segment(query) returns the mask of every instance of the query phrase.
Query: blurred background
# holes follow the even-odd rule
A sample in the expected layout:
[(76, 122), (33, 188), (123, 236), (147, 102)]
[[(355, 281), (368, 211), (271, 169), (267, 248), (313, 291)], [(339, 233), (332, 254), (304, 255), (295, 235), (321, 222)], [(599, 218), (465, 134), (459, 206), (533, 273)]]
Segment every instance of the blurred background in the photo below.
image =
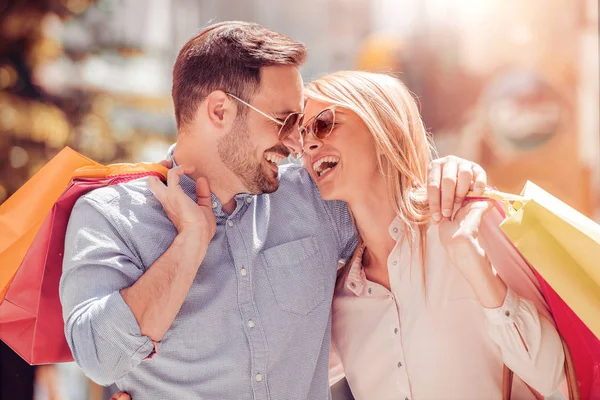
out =
[[(20, 1), (0, 0), (0, 204), (66, 145), (102, 163), (160, 160), (177, 135), (170, 95), (172, 65), (180, 47), (206, 24), (231, 19), (254, 21), (308, 44), (309, 60), (302, 70), (305, 81), (342, 69), (360, 69), (397, 73), (418, 98), (425, 124), (433, 134), (440, 155), (453, 154), (477, 161), (487, 170), (490, 183), (501, 190), (518, 193), (528, 178), (600, 223), (600, 164), (598, 0), (313, 0), (293, 1), (259, 0), (54, 0)], [(74, 364), (30, 368), (2, 343), (0, 349), (0, 399), (104, 399), (111, 392), (89, 383)]]

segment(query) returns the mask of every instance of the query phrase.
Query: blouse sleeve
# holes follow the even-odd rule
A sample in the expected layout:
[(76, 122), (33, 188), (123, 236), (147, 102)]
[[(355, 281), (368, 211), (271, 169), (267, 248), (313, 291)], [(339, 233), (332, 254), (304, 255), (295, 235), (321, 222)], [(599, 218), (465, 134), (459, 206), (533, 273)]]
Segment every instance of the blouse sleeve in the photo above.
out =
[(494, 268), (507, 285), (508, 291), (502, 306), (492, 309), (484, 309), (489, 334), (501, 350), (504, 363), (533, 389), (546, 397), (555, 392), (564, 379), (564, 353), (560, 336), (557, 330), (550, 310), (545, 300), (534, 272), (527, 261), (504, 234), (499, 226), (504, 217), (496, 210), (492, 210), (484, 216), (480, 230), (479, 241)]
[(545, 318), (540, 316), (534, 305), (529, 301), (518, 296), (509, 288), (503, 305), (497, 308), (484, 310), (487, 320), (487, 330), (493, 340), (497, 343), (501, 350), (504, 363), (516, 374), (533, 389), (545, 396), (549, 396), (557, 390), (559, 385), (564, 379), (564, 354), (560, 337), (552, 323)]

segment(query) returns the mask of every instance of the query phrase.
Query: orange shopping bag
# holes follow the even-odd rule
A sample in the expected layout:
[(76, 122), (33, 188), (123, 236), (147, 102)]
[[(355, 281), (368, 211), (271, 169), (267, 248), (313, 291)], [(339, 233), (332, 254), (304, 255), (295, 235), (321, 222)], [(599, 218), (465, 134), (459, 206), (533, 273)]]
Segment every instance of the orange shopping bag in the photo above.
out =
[(83, 166), (101, 167), (101, 165), (67, 147), (60, 152), (28, 181), (15, 193), (0, 206), (0, 303), (4, 298), (7, 289), (28, 249), (32, 243), (44, 220), (57, 200), (67, 187), (72, 178), (74, 171)]
[[(44, 200), (53, 202), (40, 224), (32, 215), (40, 213), (27, 208), (37, 205), (31, 202), (11, 203), (11, 211), (13, 216), (28, 215), (24, 220), (32, 226), (24, 228), (15, 220), (22, 234), (12, 233), (14, 242), (25, 248), (20, 254), (12, 252), (10, 257), (4, 257), (5, 263), (0, 268), (15, 272), (10, 277), (11, 281), (7, 287), (4, 299), (0, 303), (0, 338), (26, 361), (32, 364), (42, 364), (72, 361), (72, 357), (64, 336), (64, 325), (59, 297), (59, 284), (62, 268), (65, 235), (72, 208), (79, 197), (94, 189), (152, 175), (165, 179), (167, 169), (157, 164), (117, 164), (105, 166), (89, 160), (85, 166), (69, 171), (63, 168), (61, 179), (66, 177), (67, 181), (58, 197)], [(86, 159), (70, 149), (65, 149), (69, 157)], [(36, 187), (29, 181), (26, 185), (32, 193), (37, 193)], [(36, 184), (47, 187), (47, 182), (41, 182), (38, 178)], [(57, 176), (53, 176), (54, 181), (64, 182)]]

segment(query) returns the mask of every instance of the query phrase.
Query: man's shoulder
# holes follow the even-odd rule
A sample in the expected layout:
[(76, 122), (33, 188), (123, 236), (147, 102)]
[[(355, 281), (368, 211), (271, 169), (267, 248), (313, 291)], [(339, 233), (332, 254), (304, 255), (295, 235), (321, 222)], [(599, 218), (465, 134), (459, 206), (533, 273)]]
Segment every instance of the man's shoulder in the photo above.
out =
[(286, 203), (294, 202), (294, 200), (301, 202), (307, 201), (320, 203), (324, 202), (321, 198), (317, 187), (307, 171), (301, 165), (289, 163), (279, 167), (279, 176), (280, 184), (278, 189), (269, 195), (273, 199), (285, 199)]
[(316, 185), (310, 176), (308, 172), (302, 165), (295, 163), (290, 163), (279, 166), (279, 176), (280, 182), (288, 182), (295, 183), (312, 187), (316, 189)]
[(118, 214), (123, 214), (128, 211), (154, 208), (159, 203), (152, 193), (147, 184), (148, 178), (146, 177), (103, 187), (92, 190), (79, 198), (74, 209), (74, 212), (84, 204), (91, 206), (101, 212), (115, 212)]
[(319, 209), (323, 208), (329, 212), (347, 214), (347, 205), (343, 201), (335, 200), (323, 200), (316, 184), (306, 169), (298, 164), (287, 164), (280, 167), (279, 173), (280, 183), (279, 189), (270, 195), (278, 198), (282, 198), (288, 206), (295, 202), (300, 203), (303, 208), (309, 203), (320, 204)]

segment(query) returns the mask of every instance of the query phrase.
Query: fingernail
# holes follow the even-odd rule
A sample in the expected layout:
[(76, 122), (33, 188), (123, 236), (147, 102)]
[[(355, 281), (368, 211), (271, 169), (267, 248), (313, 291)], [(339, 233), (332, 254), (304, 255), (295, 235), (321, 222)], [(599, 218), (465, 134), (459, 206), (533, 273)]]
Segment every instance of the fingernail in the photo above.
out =
[(435, 222), (439, 222), (441, 218), (441, 214), (438, 212), (437, 212), (433, 214), (433, 219)]
[(452, 212), (451, 211), (450, 209), (443, 209), (442, 214), (445, 217), (450, 217)]

